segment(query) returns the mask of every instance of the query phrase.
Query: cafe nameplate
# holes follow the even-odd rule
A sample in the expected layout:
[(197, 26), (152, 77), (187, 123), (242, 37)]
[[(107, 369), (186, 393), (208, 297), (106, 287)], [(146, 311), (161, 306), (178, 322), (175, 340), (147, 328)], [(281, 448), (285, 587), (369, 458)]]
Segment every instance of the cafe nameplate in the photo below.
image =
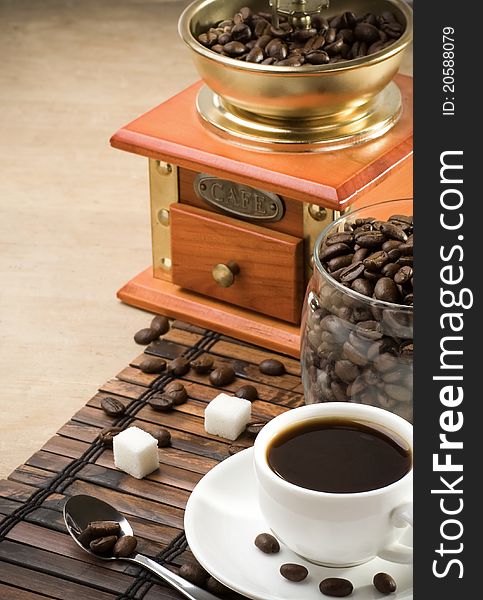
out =
[(278, 222), (284, 215), (284, 203), (278, 195), (260, 190), (247, 185), (237, 183), (205, 174), (199, 174), (194, 180), (194, 188), (197, 195), (206, 202), (228, 214), (244, 220), (267, 223)]

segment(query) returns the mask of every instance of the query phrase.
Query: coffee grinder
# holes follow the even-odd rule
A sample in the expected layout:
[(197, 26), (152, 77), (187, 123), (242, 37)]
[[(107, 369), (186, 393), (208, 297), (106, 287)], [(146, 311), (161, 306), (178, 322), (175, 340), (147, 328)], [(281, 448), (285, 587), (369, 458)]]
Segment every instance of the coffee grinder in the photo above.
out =
[[(311, 272), (311, 253), (316, 238), (329, 223), (352, 207), (393, 199), (412, 197), (412, 78), (397, 74), (404, 51), (412, 40), (412, 11), (403, 0), (330, 0), (330, 9), (323, 0), (265, 0), (195, 0), (180, 17), (179, 30), (190, 51), (202, 80), (117, 131), (111, 139), (112, 147), (148, 157), (151, 213), (153, 264), (122, 287), (117, 296), (125, 303), (187, 321), (293, 356), (299, 356), (299, 331), (302, 300)], [(277, 66), (248, 63), (218, 54), (198, 42), (198, 36), (216, 23), (231, 17), (246, 4), (255, 12), (272, 10), (274, 23), (282, 15), (298, 27), (308, 27), (315, 13), (332, 15), (354, 10), (359, 14), (393, 12), (405, 33), (389, 47), (368, 56), (327, 65)]]

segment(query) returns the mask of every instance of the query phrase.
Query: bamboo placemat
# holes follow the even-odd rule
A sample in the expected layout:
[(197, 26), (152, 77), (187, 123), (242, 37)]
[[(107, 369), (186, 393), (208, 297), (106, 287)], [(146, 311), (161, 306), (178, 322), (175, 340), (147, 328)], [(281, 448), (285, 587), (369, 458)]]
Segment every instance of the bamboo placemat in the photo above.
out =
[[(182, 597), (142, 569), (121, 561), (110, 563), (97, 560), (80, 550), (66, 532), (61, 510), (67, 497), (78, 494), (92, 495), (109, 502), (126, 515), (139, 539), (138, 550), (175, 570), (182, 564), (194, 560), (187, 545), (183, 530), (184, 508), (194, 485), (215, 465), (229, 456), (230, 442), (206, 433), (202, 424), (205, 405), (222, 390), (211, 386), (207, 375), (196, 375), (192, 369), (186, 376), (177, 379), (169, 374), (146, 375), (138, 367), (144, 354), (135, 359), (114, 378), (106, 382), (94, 397), (37, 452), (6, 479), (0, 481), (0, 600), (175, 600)], [(303, 403), (299, 361), (181, 322), (175, 322), (167, 334), (144, 351), (170, 360), (182, 355), (190, 359), (208, 354), (215, 360), (216, 365), (231, 364), (237, 373), (237, 380), (223, 390), (233, 392), (244, 383), (252, 382), (258, 388), (260, 399), (252, 403), (253, 420), (266, 420)], [(160, 469), (143, 480), (137, 480), (115, 469), (111, 450), (105, 448), (97, 439), (104, 427), (137, 425), (150, 432), (162, 426), (172, 433), (172, 446), (160, 450)], [(190, 399), (170, 412), (156, 412), (147, 403), (148, 398), (173, 380), (183, 381)], [(287, 374), (277, 377), (263, 375), (258, 368), (259, 362), (270, 357), (279, 358), (286, 365)], [(107, 396), (118, 398), (126, 407), (124, 415), (118, 419), (107, 416), (100, 406), (101, 399)], [(249, 447), (253, 441), (244, 433), (235, 444)], [(229, 598), (241, 598), (234, 593)]]

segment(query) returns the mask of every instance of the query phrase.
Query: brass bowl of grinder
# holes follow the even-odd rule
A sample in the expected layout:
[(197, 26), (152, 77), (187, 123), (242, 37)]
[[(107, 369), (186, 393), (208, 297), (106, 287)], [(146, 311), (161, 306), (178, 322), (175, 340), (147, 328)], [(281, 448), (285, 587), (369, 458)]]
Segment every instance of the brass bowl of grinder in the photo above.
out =
[(182, 14), (179, 21), (179, 33), (191, 51), (196, 68), (206, 84), (199, 93), (197, 104), (198, 111), (205, 124), (215, 132), (237, 143), (255, 146), (261, 149), (287, 151), (323, 150), (349, 146), (379, 137), (391, 128), (399, 118), (402, 108), (401, 94), (393, 79), (400, 66), (404, 51), (412, 39), (412, 9), (402, 0), (331, 0), (329, 9), (322, 11), (323, 15), (329, 17), (351, 10), (360, 15), (371, 12), (377, 15), (390, 10), (405, 28), (402, 36), (389, 47), (368, 56), (347, 61), (319, 66), (305, 64), (299, 67), (284, 66), (280, 67), (249, 63), (218, 54), (198, 42), (197, 37), (222, 20), (231, 18), (244, 6), (249, 6), (255, 12), (271, 10), (267, 0), (196, 0)]

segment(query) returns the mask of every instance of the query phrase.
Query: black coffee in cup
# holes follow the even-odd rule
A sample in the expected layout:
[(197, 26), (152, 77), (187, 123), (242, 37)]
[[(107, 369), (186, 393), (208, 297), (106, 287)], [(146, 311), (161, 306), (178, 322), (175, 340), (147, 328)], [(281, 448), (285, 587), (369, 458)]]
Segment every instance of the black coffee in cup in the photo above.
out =
[(353, 493), (369, 491), (385, 487), (401, 479), (411, 470), (412, 458), (409, 444), (395, 433), (377, 424), (342, 418), (309, 419), (297, 423), (274, 437), (268, 448), (267, 457), (270, 467), (279, 477), (302, 488), (329, 493)]

